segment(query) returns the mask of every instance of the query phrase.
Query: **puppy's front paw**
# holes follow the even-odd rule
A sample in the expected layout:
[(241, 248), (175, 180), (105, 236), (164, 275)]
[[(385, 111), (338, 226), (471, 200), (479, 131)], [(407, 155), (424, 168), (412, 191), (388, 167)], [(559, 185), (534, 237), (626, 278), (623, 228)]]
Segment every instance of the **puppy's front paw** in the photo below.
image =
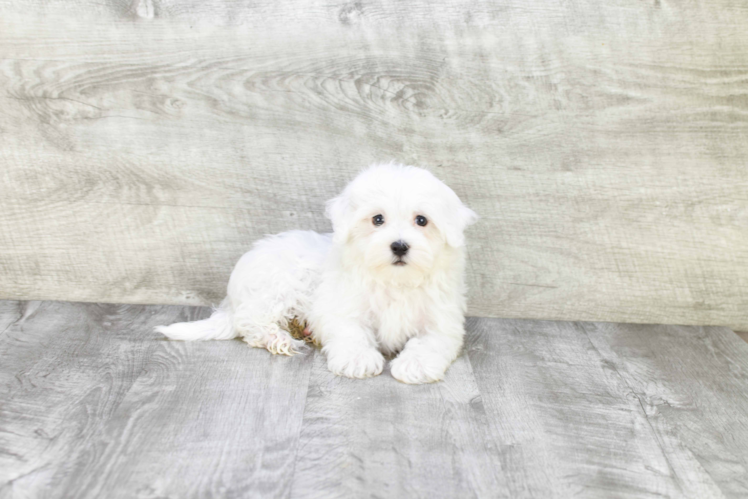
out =
[(324, 349), (327, 356), (328, 368), (334, 374), (351, 378), (364, 378), (376, 376), (382, 372), (384, 365), (384, 356), (376, 349), (369, 346), (342, 346), (329, 346)]
[(441, 380), (447, 368), (442, 368), (440, 363), (426, 355), (405, 349), (397, 358), (391, 362), (390, 369), (392, 376), (400, 382), (411, 384), (421, 384), (435, 382)]

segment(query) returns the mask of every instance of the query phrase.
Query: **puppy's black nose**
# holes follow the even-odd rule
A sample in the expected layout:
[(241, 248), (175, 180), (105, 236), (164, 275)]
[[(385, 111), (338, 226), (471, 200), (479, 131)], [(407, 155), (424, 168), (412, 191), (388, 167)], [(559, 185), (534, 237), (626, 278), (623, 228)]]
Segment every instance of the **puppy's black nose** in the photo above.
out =
[(391, 249), (394, 254), (399, 257), (404, 256), (407, 252), (409, 248), (408, 244), (401, 240), (391, 243)]

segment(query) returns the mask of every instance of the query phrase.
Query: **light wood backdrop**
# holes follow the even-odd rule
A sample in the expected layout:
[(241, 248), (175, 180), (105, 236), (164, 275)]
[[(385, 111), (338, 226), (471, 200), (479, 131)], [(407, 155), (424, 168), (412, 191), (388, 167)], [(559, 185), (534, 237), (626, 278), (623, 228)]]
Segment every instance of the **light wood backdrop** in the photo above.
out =
[(429, 167), (483, 217), (469, 232), (470, 314), (487, 316), (720, 325), (748, 329), (748, 4), (742, 0), (567, 0), (428, 1), (128, 0), (0, 0), (0, 298), (154, 303), (207, 304), (221, 300), (232, 265), (258, 236), (294, 228), (329, 229), (321, 207), (362, 165), (390, 159)]

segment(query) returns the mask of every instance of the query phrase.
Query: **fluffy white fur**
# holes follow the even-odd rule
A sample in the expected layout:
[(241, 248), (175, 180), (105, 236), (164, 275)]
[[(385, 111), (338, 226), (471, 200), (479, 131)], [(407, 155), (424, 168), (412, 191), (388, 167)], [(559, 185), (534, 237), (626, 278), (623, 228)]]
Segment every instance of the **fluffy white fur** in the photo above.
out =
[[(172, 339), (195, 340), (242, 338), (251, 346), (265, 348), (271, 352), (289, 355), (301, 349), (304, 342), (293, 339), (287, 331), (288, 322), (295, 317), (307, 322), (312, 335), (321, 342), (329, 368), (335, 374), (355, 378), (375, 376), (382, 372), (386, 355), (399, 354), (391, 362), (391, 373), (398, 381), (417, 384), (440, 380), (462, 347), (466, 306), (464, 276), (464, 228), (477, 220), (476, 214), (464, 205), (452, 190), (426, 170), (395, 164), (374, 165), (359, 174), (340, 195), (327, 203), (326, 214), (333, 223), (333, 234), (320, 234), (310, 231), (291, 231), (264, 238), (239, 260), (230, 278), (227, 296), (210, 318), (201, 321), (157, 327), (157, 331)], [(400, 264), (391, 246), (393, 242), (405, 242), (409, 247)], [(426, 226), (416, 224), (417, 216), (426, 217)], [(381, 215), (384, 222), (376, 226), (373, 217)]]

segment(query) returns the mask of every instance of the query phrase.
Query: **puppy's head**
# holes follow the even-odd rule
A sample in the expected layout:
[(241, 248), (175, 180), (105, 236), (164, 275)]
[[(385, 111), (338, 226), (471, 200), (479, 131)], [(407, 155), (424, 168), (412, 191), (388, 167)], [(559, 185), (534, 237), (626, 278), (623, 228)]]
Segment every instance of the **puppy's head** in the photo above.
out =
[(360, 174), (345, 188), (342, 194), (327, 203), (326, 214), (333, 222), (334, 244), (344, 246), (344, 258), (382, 281), (405, 284), (418, 284), (439, 265), (444, 265), (464, 244), (463, 229), (477, 220), (477, 215), (463, 204), (452, 190), (426, 170), (414, 167), (395, 164), (374, 165)]

